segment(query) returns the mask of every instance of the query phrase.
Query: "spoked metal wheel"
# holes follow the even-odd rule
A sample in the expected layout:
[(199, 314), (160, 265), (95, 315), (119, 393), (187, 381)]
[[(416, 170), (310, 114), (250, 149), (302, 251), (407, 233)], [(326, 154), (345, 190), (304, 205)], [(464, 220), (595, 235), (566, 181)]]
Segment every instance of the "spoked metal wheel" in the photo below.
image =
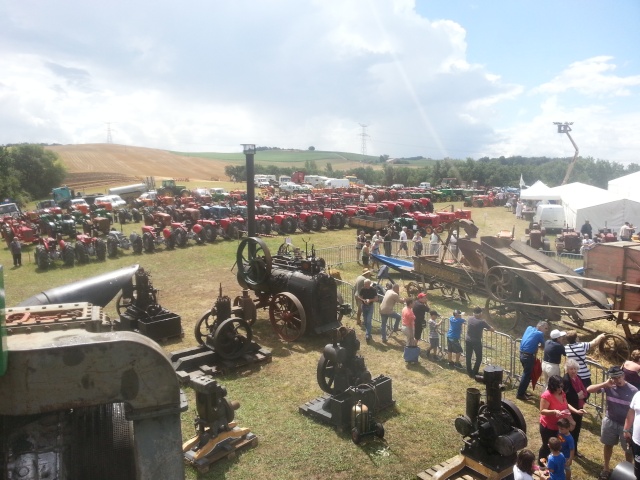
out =
[(236, 259), (239, 270), (238, 272), (246, 284), (250, 286), (256, 286), (262, 284), (269, 278), (272, 267), (272, 259), (268, 247), (261, 239), (253, 237), (249, 237), (242, 240), (239, 245)]
[(598, 344), (598, 351), (601, 357), (615, 365), (619, 365), (630, 358), (630, 347), (628, 341), (622, 336), (614, 334), (606, 334), (604, 339)]
[(284, 341), (295, 341), (303, 335), (306, 329), (306, 316), (302, 305), (297, 297), (288, 292), (283, 292), (273, 296), (269, 305), (269, 317), (275, 331)]
[(497, 301), (504, 302), (509, 300), (513, 300), (516, 296), (516, 276), (508, 270), (498, 266), (489, 269), (485, 277), (485, 285), (490, 297)]
[(245, 354), (248, 350), (250, 346), (252, 338), (252, 331), (248, 322), (240, 318), (229, 318), (220, 323), (214, 334), (213, 342), (213, 346), (217, 354), (226, 359), (232, 359), (237, 358)]
[(137, 293), (134, 289), (131, 295), (123, 293), (120, 293), (116, 299), (116, 310), (118, 315), (122, 315), (130, 305), (134, 303), (137, 297)]
[(408, 296), (411, 297), (416, 298), (418, 294), (422, 292), (422, 288), (420, 286), (417, 282), (409, 282), (405, 287)]
[(488, 319), (496, 328), (499, 331), (507, 332), (512, 330), (517, 324), (522, 314), (514, 307), (504, 303), (495, 300), (491, 298), (487, 298), (485, 306), (485, 313)]
[(194, 328), (194, 335), (197, 341), (201, 345), (205, 345), (207, 342), (207, 338), (209, 335), (213, 335), (215, 331), (219, 325), (215, 315), (215, 311), (209, 310), (203, 314), (203, 315), (196, 324)]
[(318, 362), (317, 369), (317, 380), (320, 387), (323, 391), (330, 394), (334, 394), (336, 392), (334, 385), (336, 370), (336, 366), (334, 362), (323, 355), (321, 355)]

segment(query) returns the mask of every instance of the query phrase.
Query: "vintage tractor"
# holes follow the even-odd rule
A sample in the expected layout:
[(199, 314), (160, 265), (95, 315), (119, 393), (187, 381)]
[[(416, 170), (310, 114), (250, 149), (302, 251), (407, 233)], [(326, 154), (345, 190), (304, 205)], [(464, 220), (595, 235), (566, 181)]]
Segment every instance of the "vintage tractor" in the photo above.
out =
[[(270, 234), (273, 227), (273, 219), (270, 213), (263, 214), (264, 209), (258, 207), (256, 212), (254, 216), (255, 218), (256, 228), (258, 233), (264, 235)], [(241, 217), (246, 221), (248, 220), (248, 207), (245, 205), (237, 205), (232, 208), (232, 213)], [(266, 211), (272, 208), (267, 206)]]
[(36, 225), (30, 222), (31, 221), (20, 220), (16, 218), (8, 216), (3, 218), (0, 224), (1, 228), (0, 232), (8, 246), (15, 236), (22, 244), (34, 244), (38, 243), (40, 238), (38, 234)]
[(175, 179), (166, 179), (162, 181), (162, 186), (158, 190), (158, 195), (163, 196), (186, 196), (190, 194), (190, 190), (184, 185), (177, 185)]
[(347, 222), (346, 214), (343, 211), (333, 208), (325, 208), (322, 213), (324, 217), (324, 221), (328, 229), (343, 229)]
[[(171, 233), (173, 233), (169, 227), (156, 226), (150, 225), (146, 225), (142, 227), (142, 244), (143, 248), (146, 253), (153, 253), (158, 245), (165, 245), (166, 249), (171, 250), (175, 248), (176, 242), (175, 244), (176, 237)], [(135, 247), (133, 251), (137, 253)]]
[(295, 232), (298, 226), (298, 215), (292, 212), (283, 211), (273, 215), (273, 229), (281, 234), (291, 234)]
[(266, 244), (260, 238), (250, 237), (242, 240), (239, 245), (236, 259), (238, 267), (237, 279), (242, 287), (254, 291), (257, 297), (256, 306), (262, 308), (268, 308), (270, 320), (275, 331), (285, 341), (295, 341), (308, 332), (320, 333), (339, 327), (343, 313), (351, 311), (348, 305), (342, 305), (342, 300), (338, 294), (336, 280), (324, 271), (324, 260), (316, 257), (313, 248), (310, 256), (279, 254), (272, 257)]
[(89, 262), (89, 257), (95, 257), (100, 261), (106, 260), (107, 248), (105, 241), (102, 239), (83, 234), (79, 234), (76, 238), (76, 242), (74, 246), (75, 257), (79, 264), (85, 264)]
[(65, 266), (70, 267), (74, 266), (75, 257), (73, 247), (68, 243), (61, 239), (49, 238), (41, 238), (35, 250), (35, 262), (39, 269), (44, 270), (48, 269), (55, 260), (62, 260)]
[(49, 213), (44, 213), (40, 214), (39, 227), (40, 233), (45, 236), (52, 237), (57, 237), (58, 234), (71, 238), (75, 238), (77, 234), (75, 220), (72, 215), (59, 213), (54, 213), (54, 210), (50, 210)]
[(215, 219), (218, 229), (218, 235), (228, 240), (233, 239), (240, 238), (241, 232), (245, 230), (245, 221), (243, 217), (232, 215), (230, 207), (218, 206), (213, 206), (210, 208), (211, 218)]
[(127, 250), (131, 249), (132, 245), (131, 239), (115, 229), (111, 229), (106, 238), (107, 254), (109, 258), (116, 258), (118, 255), (120, 249)]
[(559, 254), (566, 252), (579, 254), (581, 249), (582, 243), (582, 238), (579, 232), (569, 228), (563, 228), (562, 232), (556, 236), (555, 244), (556, 252)]
[(531, 247), (538, 250), (542, 249), (544, 251), (550, 251), (550, 242), (548, 238), (546, 238), (546, 230), (536, 223), (532, 223), (530, 228), (524, 230), (526, 235), (522, 240), (522, 242)]
[(317, 211), (305, 210), (301, 210), (298, 214), (298, 226), (303, 232), (316, 231), (321, 231), (323, 224), (323, 219), (322, 212)]

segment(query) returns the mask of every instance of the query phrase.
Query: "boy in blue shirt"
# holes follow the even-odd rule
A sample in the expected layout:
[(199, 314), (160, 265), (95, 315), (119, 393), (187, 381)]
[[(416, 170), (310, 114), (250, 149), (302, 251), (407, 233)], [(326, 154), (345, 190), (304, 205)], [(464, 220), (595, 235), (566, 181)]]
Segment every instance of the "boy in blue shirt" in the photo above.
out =
[[(460, 362), (460, 357), (463, 350), (460, 343), (461, 332), (463, 324), (467, 322), (462, 317), (463, 313), (459, 310), (454, 310), (453, 315), (449, 320), (449, 328), (447, 334), (448, 360), (449, 366), (454, 366), (462, 369), (462, 365)], [(452, 356), (455, 352), (456, 357), (455, 364), (452, 360)]]
[(551, 453), (547, 460), (547, 468), (550, 475), (548, 480), (566, 480), (565, 471), (566, 460), (561, 451), (561, 441), (556, 437), (552, 437), (549, 441), (548, 445), (551, 451)]
[(565, 472), (566, 480), (571, 480), (571, 466), (574, 458), (575, 450), (575, 442), (570, 432), (570, 421), (566, 418), (562, 418), (558, 420), (557, 424), (559, 431), (558, 438), (561, 443), (561, 451), (564, 456), (566, 461), (565, 466)]

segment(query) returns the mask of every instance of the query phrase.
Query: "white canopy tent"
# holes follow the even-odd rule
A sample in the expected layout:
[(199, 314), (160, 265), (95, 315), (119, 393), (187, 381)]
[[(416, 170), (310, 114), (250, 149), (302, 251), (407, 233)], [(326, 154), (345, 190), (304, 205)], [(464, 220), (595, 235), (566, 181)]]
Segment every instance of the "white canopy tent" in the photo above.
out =
[(531, 187), (521, 191), (520, 196), (521, 200), (538, 200), (542, 201), (557, 200), (562, 200), (559, 194), (551, 191), (553, 190), (541, 181), (537, 180)]
[(589, 220), (594, 231), (608, 227), (617, 233), (625, 221), (640, 223), (640, 202), (634, 200), (622, 198), (607, 190), (577, 182), (549, 189), (554, 193), (559, 194), (565, 211), (565, 220), (568, 227), (579, 229), (584, 224), (585, 220)]
[(640, 201), (640, 188), (637, 187), (640, 185), (640, 171), (609, 181), (608, 184), (608, 191), (617, 196), (624, 198)]

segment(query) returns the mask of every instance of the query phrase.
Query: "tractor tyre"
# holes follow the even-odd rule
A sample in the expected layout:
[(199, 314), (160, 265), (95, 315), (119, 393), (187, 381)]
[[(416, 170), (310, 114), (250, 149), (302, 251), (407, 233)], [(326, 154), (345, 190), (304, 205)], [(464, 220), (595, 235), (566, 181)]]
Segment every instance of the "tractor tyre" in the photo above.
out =
[(111, 237), (110, 237), (108, 238), (107, 239), (107, 255), (111, 258), (116, 258), (118, 255), (118, 242), (115, 238)]
[(62, 252), (62, 256), (63, 262), (66, 267), (73, 267), (75, 263), (75, 254), (73, 250), (70, 246), (66, 246), (63, 250)]
[(206, 239), (205, 240), (204, 230), (202, 230), (198, 233), (195, 233), (194, 231), (194, 238), (196, 242), (197, 245), (202, 245), (204, 244)]
[(143, 250), (143, 243), (142, 239), (138, 234), (132, 233), (130, 237), (130, 241), (132, 246), (133, 253), (136, 254), (142, 254)]
[(170, 235), (164, 239), (164, 242), (166, 249), (171, 250), (175, 249), (176, 243), (176, 230), (173, 230)]
[(231, 240), (237, 240), (239, 235), (239, 229), (237, 225), (233, 223), (229, 225), (227, 233), (227, 238)]
[(105, 242), (101, 239), (98, 239), (95, 243), (96, 256), (99, 261), (106, 261), (107, 249)]
[(339, 229), (343, 229), (346, 226), (347, 220), (345, 216), (342, 212), (337, 212), (339, 213), (335, 214), (339, 216), (339, 223), (338, 227)]
[(281, 229), (284, 234), (292, 233), (295, 232), (295, 226), (293, 220), (288, 217), (282, 220)]
[(312, 215), (310, 218), (310, 224), (311, 230), (316, 231), (320, 231), (322, 228), (322, 218), (317, 215)]
[(85, 264), (88, 263), (89, 259), (88, 253), (85, 245), (81, 243), (76, 243), (74, 249), (77, 262), (81, 264)]
[(424, 228), (424, 235), (431, 235), (433, 232), (433, 228), (430, 226), (428, 226)]
[(328, 220), (328, 228), (333, 229), (337, 229), (340, 223), (340, 219), (338, 217), (336, 213), (335, 213), (331, 215), (331, 216)]
[(36, 248), (35, 257), (36, 263), (39, 269), (43, 270), (47, 270), (50, 265), (50, 259), (48, 253), (44, 247), (40, 245)]
[(143, 235), (142, 239), (143, 247), (146, 253), (153, 253), (155, 249), (155, 244), (153, 236), (150, 232), (145, 232)]
[(214, 242), (215, 241), (217, 237), (217, 233), (215, 228), (211, 225), (205, 225), (204, 230), (203, 228), (204, 236), (205, 240), (210, 243)]
[(182, 248), (186, 247), (188, 240), (187, 232), (184, 229), (180, 228), (174, 231), (176, 240), (176, 245), (181, 248)]
[(132, 218), (135, 223), (140, 223), (142, 220), (142, 215), (138, 209), (133, 209), (132, 212)]

